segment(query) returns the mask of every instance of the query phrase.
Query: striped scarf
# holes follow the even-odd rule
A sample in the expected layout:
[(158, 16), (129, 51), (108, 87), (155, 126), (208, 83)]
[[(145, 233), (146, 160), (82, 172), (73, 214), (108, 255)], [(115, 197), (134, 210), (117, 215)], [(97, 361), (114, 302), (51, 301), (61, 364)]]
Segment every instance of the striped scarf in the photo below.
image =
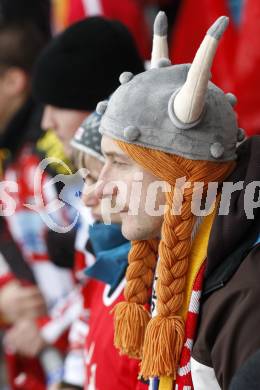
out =
[(149, 390), (193, 390), (193, 387), (191, 373), (191, 352), (196, 334), (198, 317), (200, 306), (200, 300), (203, 284), (204, 274), (206, 263), (207, 247), (211, 229), (215, 216), (216, 208), (215, 212), (204, 218), (200, 226), (196, 228), (196, 233), (194, 238), (190, 255), (190, 264), (193, 264), (189, 269), (187, 276), (187, 284), (183, 307), (180, 313), (185, 319), (185, 341), (181, 355), (178, 373), (175, 384), (173, 382), (172, 378), (168, 377), (162, 377), (159, 379), (156, 378), (150, 381)]
[(205, 268), (205, 262), (204, 262), (198, 274), (193, 287), (187, 318), (185, 330), (185, 343), (182, 352), (180, 362), (180, 366), (178, 371), (178, 375), (176, 381), (175, 390), (193, 390), (193, 387), (191, 373), (191, 366), (190, 362), (191, 358), (191, 353), (194, 341), (196, 334), (198, 318), (200, 306), (200, 301), (202, 290), (203, 281)]
[[(193, 386), (191, 374), (191, 353), (194, 341), (196, 334), (198, 318), (200, 306), (200, 300), (202, 289), (204, 275), (205, 269), (206, 261), (204, 261), (198, 273), (193, 286), (187, 317), (185, 329), (185, 341), (180, 360), (180, 365), (177, 376), (175, 385), (174, 390), (194, 390)], [(149, 388), (149, 389), (154, 390), (173, 390), (173, 386), (172, 379), (168, 377), (163, 377), (159, 379), (161, 380), (155, 379), (153, 380)]]

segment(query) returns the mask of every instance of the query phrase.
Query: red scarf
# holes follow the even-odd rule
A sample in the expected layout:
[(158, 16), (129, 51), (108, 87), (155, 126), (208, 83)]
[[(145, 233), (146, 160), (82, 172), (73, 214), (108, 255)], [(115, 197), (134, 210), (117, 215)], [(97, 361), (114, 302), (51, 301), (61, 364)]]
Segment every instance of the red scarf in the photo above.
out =
[(199, 271), (194, 284), (193, 288), (186, 322), (185, 331), (185, 343), (182, 352), (180, 362), (180, 367), (178, 371), (178, 375), (176, 381), (175, 390), (193, 390), (193, 386), (191, 374), (191, 353), (194, 341), (196, 334), (198, 318), (200, 306), (200, 299), (201, 295), (204, 276), (205, 268), (205, 261)]

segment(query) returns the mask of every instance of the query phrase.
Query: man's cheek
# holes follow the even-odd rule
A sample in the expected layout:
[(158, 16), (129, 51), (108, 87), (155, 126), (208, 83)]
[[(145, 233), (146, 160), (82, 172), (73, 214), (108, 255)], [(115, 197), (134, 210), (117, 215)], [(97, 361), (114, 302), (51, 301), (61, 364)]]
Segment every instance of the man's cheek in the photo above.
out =
[(127, 200), (129, 211), (129, 215), (136, 216), (139, 214), (140, 209), (143, 205), (144, 201), (143, 201), (145, 193), (145, 187), (143, 181), (143, 172), (135, 172), (132, 176), (132, 177), (128, 182), (128, 200)]
[(146, 215), (150, 216), (151, 217), (161, 217), (164, 215), (165, 209), (165, 198), (163, 194), (165, 190), (164, 186), (164, 182), (160, 181), (154, 181), (150, 183), (149, 184), (147, 188), (145, 203), (144, 207)]

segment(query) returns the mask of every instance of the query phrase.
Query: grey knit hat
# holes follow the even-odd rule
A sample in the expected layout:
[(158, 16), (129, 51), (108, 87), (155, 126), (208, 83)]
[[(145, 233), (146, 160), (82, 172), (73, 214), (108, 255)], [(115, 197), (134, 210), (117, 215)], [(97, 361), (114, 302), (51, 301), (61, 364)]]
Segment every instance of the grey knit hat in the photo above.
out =
[(74, 136), (71, 141), (71, 145), (76, 149), (88, 154), (98, 159), (103, 162), (104, 158), (101, 151), (101, 134), (99, 133), (99, 129), (101, 118), (102, 117), (95, 112), (90, 114), (82, 124), (76, 132)]
[(167, 34), (167, 21), (165, 13), (161, 12), (156, 17), (154, 28), (154, 39), (151, 65), (151, 69), (136, 76), (128, 72), (121, 74), (120, 78), (121, 86), (117, 89), (108, 102), (100, 102), (97, 107), (97, 112), (103, 115), (100, 128), (101, 134), (106, 134), (114, 139), (170, 153), (194, 160), (218, 161), (222, 162), (236, 159), (236, 144), (243, 139), (243, 131), (237, 127), (237, 121), (233, 106), (236, 102), (235, 96), (230, 93), (226, 94), (209, 80), (211, 76), (210, 70), (219, 41), (228, 24), (228, 18), (224, 16), (220, 17), (209, 29), (196, 55), (192, 64), (172, 65), (168, 57)]

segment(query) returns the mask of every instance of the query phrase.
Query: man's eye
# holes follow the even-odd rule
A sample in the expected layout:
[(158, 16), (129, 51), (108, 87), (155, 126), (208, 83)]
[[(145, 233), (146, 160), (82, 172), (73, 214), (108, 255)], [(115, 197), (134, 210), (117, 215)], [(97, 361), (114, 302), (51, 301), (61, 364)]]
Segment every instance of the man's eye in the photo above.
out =
[(120, 166), (125, 165), (127, 165), (122, 162), (114, 160), (112, 163), (114, 165)]

